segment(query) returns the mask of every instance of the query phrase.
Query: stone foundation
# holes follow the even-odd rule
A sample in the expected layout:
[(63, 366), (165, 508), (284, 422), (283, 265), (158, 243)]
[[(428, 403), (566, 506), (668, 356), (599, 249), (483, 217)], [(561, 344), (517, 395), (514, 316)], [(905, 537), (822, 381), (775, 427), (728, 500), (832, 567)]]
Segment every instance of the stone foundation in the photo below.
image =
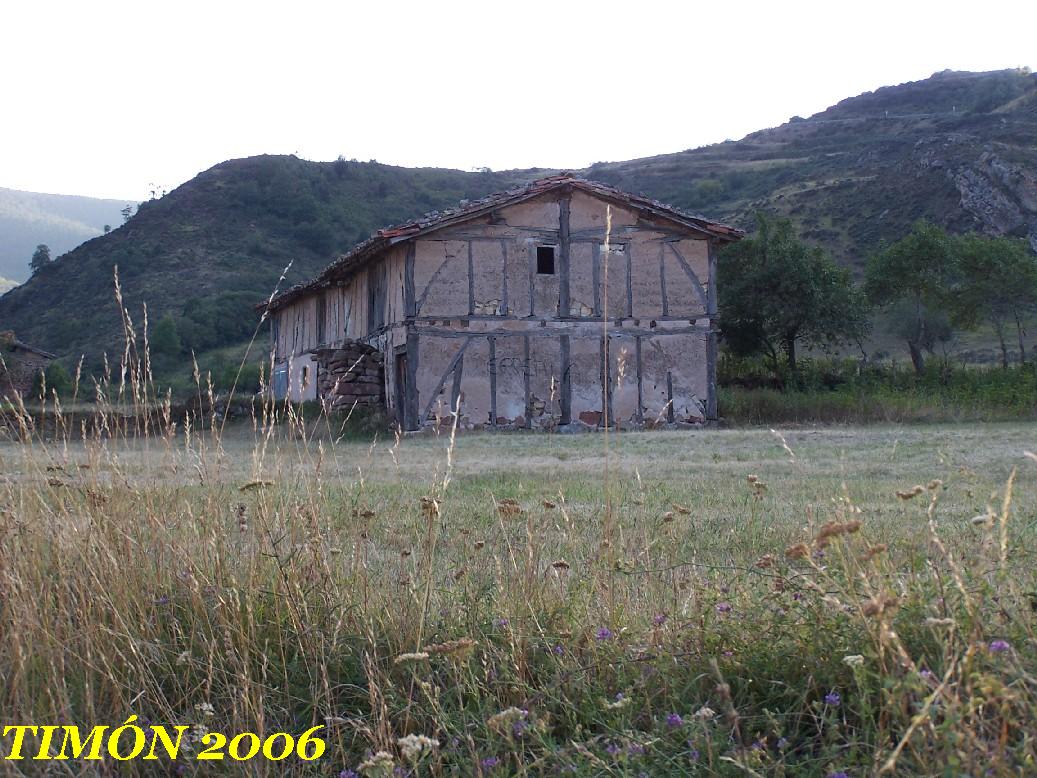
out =
[(385, 408), (384, 381), (384, 361), (382, 353), (369, 346), (358, 342), (348, 342), (339, 347), (315, 349), (312, 353), (318, 365), (317, 389), (318, 397), (329, 404), (330, 409), (347, 411), (354, 406), (373, 410)]

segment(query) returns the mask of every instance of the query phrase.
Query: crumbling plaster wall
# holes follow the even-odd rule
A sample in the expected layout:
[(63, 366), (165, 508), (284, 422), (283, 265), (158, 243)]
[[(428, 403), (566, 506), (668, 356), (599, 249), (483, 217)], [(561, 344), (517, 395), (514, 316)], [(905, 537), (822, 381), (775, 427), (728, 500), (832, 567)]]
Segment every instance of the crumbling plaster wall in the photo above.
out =
[[(611, 421), (626, 426), (704, 419), (709, 391), (706, 366), (709, 326), (709, 244), (666, 222), (646, 220), (630, 209), (613, 205), (606, 253), (606, 202), (577, 191), (564, 201), (556, 193), (423, 236), (415, 242), (414, 261), (417, 411), (421, 422), (448, 417), (458, 401), (463, 424), (552, 427), (565, 422), (602, 423), (606, 410)], [(557, 273), (543, 276), (536, 272), (536, 246), (554, 246)], [(609, 319), (607, 346), (601, 317)], [(562, 297), (568, 280), (568, 306)]]

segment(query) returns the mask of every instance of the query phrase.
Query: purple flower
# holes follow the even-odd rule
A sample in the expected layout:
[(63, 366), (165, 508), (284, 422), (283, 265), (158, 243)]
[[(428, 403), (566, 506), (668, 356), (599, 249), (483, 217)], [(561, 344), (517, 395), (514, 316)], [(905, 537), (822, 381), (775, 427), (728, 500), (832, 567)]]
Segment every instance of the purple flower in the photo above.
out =
[(844, 771), (835, 771), (827, 774), (826, 778), (849, 778), (849, 774)]
[(496, 756), (491, 756), (482, 759), (480, 763), (481, 767), (485, 770), (491, 770), (497, 767), (500, 763), (500, 759)]
[(716, 612), (721, 614), (730, 612), (733, 610), (731, 605), (727, 602), (721, 602), (716, 605)]
[(614, 743), (609, 743), (605, 748), (606, 752), (611, 756), (615, 756), (621, 751), (620, 746)]
[[(691, 747), (689, 754), (689, 760), (693, 762), (697, 762), (700, 756), (700, 752), (697, 748)], [(689, 745), (691, 745), (690, 742), (689, 740)]]
[(498, 629), (502, 629), (508, 626), (509, 622), (507, 618), (499, 617), (493, 621), (493, 625)]
[(721, 654), (725, 657), (729, 657), (733, 656), (734, 652), (730, 650), (724, 650)]
[(645, 754), (645, 748), (643, 744), (637, 743), (633, 743), (628, 746), (627, 753), (632, 756), (637, 756)]
[(667, 715), (666, 722), (669, 727), (674, 728), (680, 727), (683, 723), (683, 720), (679, 713), (674, 712)]
[(831, 707), (838, 707), (841, 703), (841, 696), (837, 691), (833, 690), (824, 696), (824, 702)]
[(928, 668), (924, 668), (919, 671), (919, 675), (924, 679), (928, 681), (932, 679), (934, 675), (931, 670), (927, 669)]
[(751, 748), (752, 750), (759, 751), (764, 750), (764, 746), (761, 740), (756, 740), (752, 743)]
[(596, 633), (596, 639), (599, 641), (605, 641), (609, 640), (614, 637), (614, 633), (610, 629), (606, 627), (601, 627)]
[(783, 750), (788, 747), (789, 743), (788, 739), (786, 737), (782, 737), (776, 742), (776, 746), (779, 750)]
[(560, 644), (553, 646), (552, 651), (556, 656), (562, 656), (565, 651), (564, 647)]
[(528, 725), (525, 720), (519, 720), (514, 722), (512, 729), (514, 736), (519, 737), (523, 736)]
[(989, 647), (989, 651), (993, 653), (1001, 653), (1010, 650), (1010, 644), (1004, 640), (999, 639), (990, 642)]
[(667, 620), (667, 615), (664, 613), (657, 613), (653, 618), (653, 624), (658, 627), (663, 625)]
[(623, 692), (618, 692), (615, 696), (615, 702), (619, 702), (623, 700), (625, 696)]
[(338, 773), (338, 778), (359, 778), (359, 774), (355, 771), (351, 769), (347, 768)]

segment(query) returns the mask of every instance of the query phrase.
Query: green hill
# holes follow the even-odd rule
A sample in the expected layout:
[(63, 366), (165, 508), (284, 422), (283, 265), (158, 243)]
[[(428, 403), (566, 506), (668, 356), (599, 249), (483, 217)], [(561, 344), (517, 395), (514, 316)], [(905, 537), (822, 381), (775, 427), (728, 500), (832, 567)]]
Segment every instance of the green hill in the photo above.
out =
[[(305, 280), (375, 229), (547, 174), (546, 170), (471, 173), (439, 169), (410, 169), (344, 160), (319, 164), (281, 155), (224, 161), (160, 199), (143, 203), (134, 217), (107, 235), (89, 240), (0, 298), (0, 329), (13, 329), (23, 339), (69, 358), (86, 353), (89, 367), (100, 366), (103, 351), (118, 352), (122, 332), (113, 293), (112, 271), (118, 265), (125, 301), (137, 320), (146, 301), (152, 323), (167, 312), (174, 317), (183, 347), (201, 353), (238, 346), (253, 332), (256, 320), (252, 305), (270, 294), (283, 268), (292, 260), (287, 285)], [(890, 87), (845, 100), (823, 112), (721, 144), (644, 159), (595, 164), (580, 174), (749, 228), (757, 209), (791, 216), (809, 238), (826, 246), (842, 261), (856, 267), (882, 242), (899, 238), (916, 218), (928, 218), (955, 231), (971, 230), (1028, 236), (1037, 249), (1037, 78), (1026, 71), (1009, 70), (983, 74), (944, 72), (920, 82)]]

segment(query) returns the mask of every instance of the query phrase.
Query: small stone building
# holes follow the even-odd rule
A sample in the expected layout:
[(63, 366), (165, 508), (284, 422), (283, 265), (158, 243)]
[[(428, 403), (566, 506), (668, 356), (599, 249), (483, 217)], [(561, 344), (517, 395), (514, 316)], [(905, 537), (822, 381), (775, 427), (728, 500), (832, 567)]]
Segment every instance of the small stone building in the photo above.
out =
[(383, 404), (404, 429), (416, 429), (458, 413), (463, 427), (543, 428), (611, 424), (628, 427), (709, 420), (716, 418), (716, 256), (720, 245), (741, 238), (741, 231), (602, 184), (562, 174), (381, 231), (331, 264), (316, 279), (279, 294), (264, 306), (271, 316), (275, 395), (298, 401), (326, 397), (338, 405)]
[(18, 340), (12, 331), (1, 331), (0, 336), (0, 399), (13, 399), (17, 396), (23, 397), (31, 393), (37, 376), (45, 371), (50, 362), (55, 359), (55, 355), (29, 345)]

